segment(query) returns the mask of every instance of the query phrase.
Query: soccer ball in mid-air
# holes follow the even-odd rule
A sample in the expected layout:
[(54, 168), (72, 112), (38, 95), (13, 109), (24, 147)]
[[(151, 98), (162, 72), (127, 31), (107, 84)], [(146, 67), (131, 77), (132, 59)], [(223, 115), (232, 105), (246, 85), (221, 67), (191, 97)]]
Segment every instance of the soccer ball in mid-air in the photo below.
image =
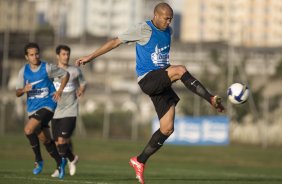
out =
[(228, 98), (231, 103), (236, 104), (241, 104), (246, 102), (249, 96), (249, 91), (250, 93), (248, 86), (246, 84), (238, 83), (234, 83), (228, 88), (227, 92)]

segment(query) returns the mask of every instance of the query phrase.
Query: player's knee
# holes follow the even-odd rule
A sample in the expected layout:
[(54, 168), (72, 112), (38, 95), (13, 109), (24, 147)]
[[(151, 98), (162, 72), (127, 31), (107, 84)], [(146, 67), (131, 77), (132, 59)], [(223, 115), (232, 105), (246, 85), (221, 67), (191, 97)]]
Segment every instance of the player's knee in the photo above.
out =
[(58, 144), (66, 144), (67, 142), (67, 140), (66, 139), (62, 137), (58, 137), (58, 142), (57, 140)]
[(187, 70), (185, 66), (181, 65), (177, 66), (177, 72), (179, 76), (182, 76)]
[(176, 77), (176, 80), (180, 79), (187, 70), (185, 66), (182, 65), (178, 65), (174, 67), (174, 77)]
[(165, 128), (165, 129), (161, 131), (164, 135), (169, 136), (174, 132), (174, 128), (172, 127), (169, 127)]
[(174, 132), (174, 128), (173, 128), (169, 130), (167, 135), (169, 136)]
[(25, 126), (24, 131), (25, 135), (29, 135), (33, 133), (33, 132), (30, 128), (26, 127)]

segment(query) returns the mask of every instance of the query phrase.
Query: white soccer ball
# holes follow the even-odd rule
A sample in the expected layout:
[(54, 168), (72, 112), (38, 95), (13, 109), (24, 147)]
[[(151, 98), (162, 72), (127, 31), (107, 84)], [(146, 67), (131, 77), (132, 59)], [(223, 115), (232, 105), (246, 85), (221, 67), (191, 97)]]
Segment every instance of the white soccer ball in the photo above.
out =
[(249, 96), (249, 91), (250, 93), (248, 86), (246, 84), (238, 83), (234, 83), (228, 88), (227, 93), (229, 101), (234, 104), (241, 104), (246, 102)]

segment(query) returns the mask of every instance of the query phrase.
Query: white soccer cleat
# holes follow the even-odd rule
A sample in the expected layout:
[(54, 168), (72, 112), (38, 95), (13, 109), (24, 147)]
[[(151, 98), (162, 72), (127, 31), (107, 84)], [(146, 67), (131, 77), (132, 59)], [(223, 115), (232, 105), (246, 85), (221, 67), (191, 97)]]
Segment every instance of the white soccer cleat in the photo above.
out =
[(54, 177), (59, 177), (59, 170), (57, 168), (52, 175), (51, 173), (51, 177), (56, 178)]
[(70, 161), (68, 162), (69, 172), (70, 176), (71, 176), (75, 175), (76, 171), (76, 165), (78, 162), (79, 158), (76, 154), (75, 156), (74, 159), (71, 163)]

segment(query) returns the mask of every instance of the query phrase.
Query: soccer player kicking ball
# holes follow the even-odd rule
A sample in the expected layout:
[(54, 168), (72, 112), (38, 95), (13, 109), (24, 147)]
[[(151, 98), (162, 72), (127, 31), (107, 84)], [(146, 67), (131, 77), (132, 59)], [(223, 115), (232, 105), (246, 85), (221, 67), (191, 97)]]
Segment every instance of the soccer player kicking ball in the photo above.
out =
[[(52, 133), (60, 155), (63, 159), (63, 162), (66, 163), (68, 158), (69, 173), (72, 177), (76, 171), (76, 165), (78, 161), (78, 156), (73, 154), (71, 147), (71, 137), (76, 126), (76, 118), (78, 114), (78, 98), (85, 92), (86, 86), (86, 82), (83, 76), (81, 71), (78, 67), (70, 65), (69, 64), (71, 49), (66, 45), (59, 45), (56, 49), (56, 55), (59, 67), (69, 72), (70, 76), (69, 80), (66, 86), (63, 91), (60, 101), (58, 103), (54, 116), (52, 120)], [(55, 177), (63, 177), (64, 173), (64, 170), (61, 166), (61, 171), (58, 169), (50, 176)], [(59, 89), (62, 84), (60, 78), (54, 78), (54, 85), (56, 89)]]
[[(42, 171), (43, 167), (43, 160), (41, 155), (40, 148), (39, 140), (45, 145), (46, 149), (50, 155), (54, 158), (57, 163), (57, 167), (62, 167), (62, 160), (60, 156), (57, 151), (55, 143), (51, 139), (48, 123), (52, 119), (57, 102), (60, 98), (61, 94), (69, 79), (69, 73), (64, 70), (40, 60), (39, 54), (40, 50), (38, 45), (35, 43), (29, 43), (24, 47), (25, 57), (28, 62), (21, 68), (19, 72), (16, 90), (16, 96), (20, 97), (26, 93), (27, 99), (27, 104), (28, 120), (24, 128), (24, 132), (30, 143), (32, 147), (33, 151), (35, 155), (35, 167), (33, 170), (33, 174), (37, 175)], [(61, 77), (62, 86), (56, 91), (52, 81), (56, 77)]]
[(135, 169), (136, 177), (140, 183), (144, 184), (144, 176), (143, 178), (145, 164), (149, 157), (159, 150), (167, 138), (172, 134), (174, 129), (175, 107), (180, 99), (171, 87), (173, 82), (179, 80), (190, 90), (206, 100), (209, 103), (220, 112), (224, 111), (224, 108), (221, 103), (221, 98), (213, 95), (208, 92), (202, 84), (187, 71), (186, 67), (182, 65), (170, 65), (169, 57), (169, 53), (171, 45), (171, 34), (172, 30), (169, 26), (173, 17), (173, 9), (166, 3), (158, 3), (154, 9), (154, 15), (153, 20), (143, 22), (129, 29), (118, 37), (105, 43), (104, 45), (91, 54), (76, 61), (77, 65), (88, 63), (93, 59), (115, 48), (124, 43), (136, 42), (136, 71), (138, 79), (138, 83), (143, 92), (150, 97), (155, 107), (160, 123), (160, 128), (154, 133), (141, 154), (130, 159), (129, 164)]

